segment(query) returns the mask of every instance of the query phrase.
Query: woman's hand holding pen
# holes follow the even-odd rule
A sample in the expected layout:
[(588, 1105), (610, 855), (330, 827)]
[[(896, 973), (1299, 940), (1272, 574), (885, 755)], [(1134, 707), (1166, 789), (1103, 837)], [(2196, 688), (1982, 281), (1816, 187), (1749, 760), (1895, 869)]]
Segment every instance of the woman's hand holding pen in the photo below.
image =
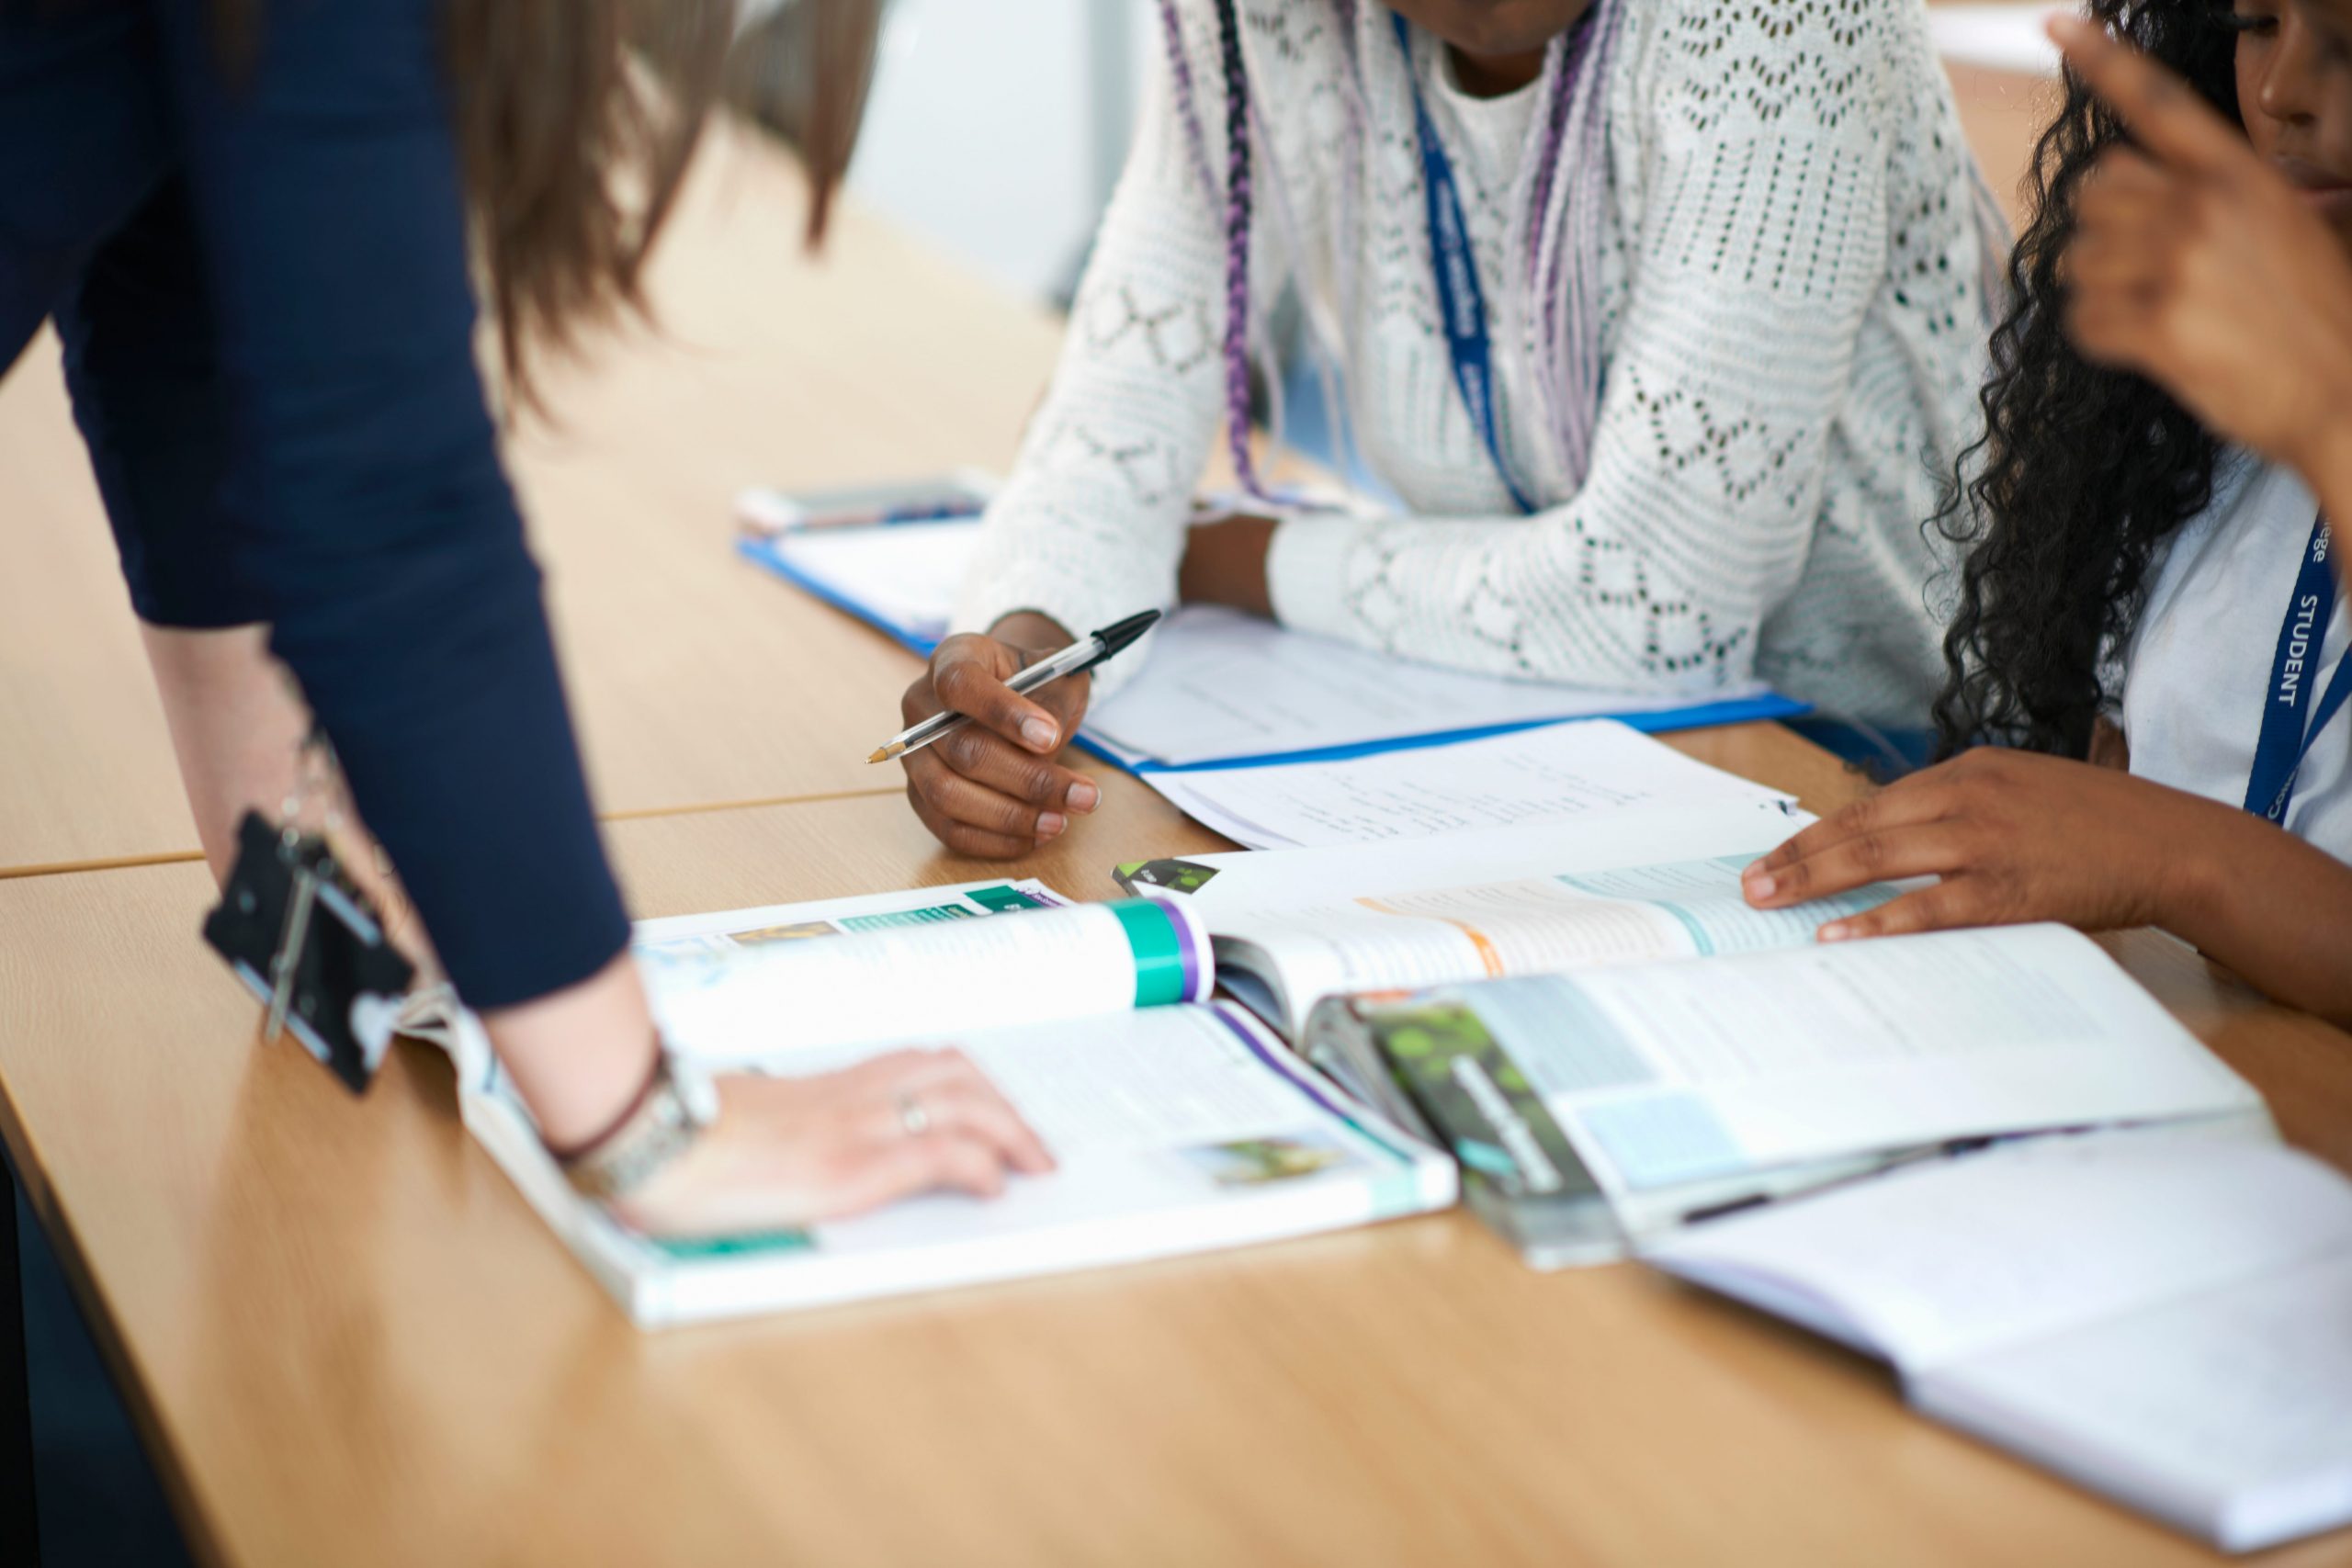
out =
[(978, 859), (1011, 859), (1029, 852), (1064, 832), (1071, 817), (1093, 811), (1100, 793), (1091, 780), (1052, 761), (1083, 719), (1091, 690), (1091, 675), (1062, 678), (1024, 698), (1004, 683), (1029, 663), (1070, 645), (1073, 636), (1046, 616), (1025, 612), (1006, 615), (985, 636), (968, 633), (949, 637), (935, 649), (926, 672), (907, 690), (901, 705), (904, 722), (910, 725), (944, 710), (967, 714), (975, 722), (905, 759), (909, 798), (922, 822), (948, 850)]

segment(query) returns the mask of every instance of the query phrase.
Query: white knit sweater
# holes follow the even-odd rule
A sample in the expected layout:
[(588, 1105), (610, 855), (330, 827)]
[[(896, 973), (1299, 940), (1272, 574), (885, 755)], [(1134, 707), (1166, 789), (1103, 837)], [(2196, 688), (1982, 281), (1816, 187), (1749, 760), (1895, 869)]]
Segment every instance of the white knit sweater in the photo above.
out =
[[(1981, 190), (1917, 0), (1640, 0), (1627, 6), (1606, 101), (1608, 180), (1600, 299), (1604, 389), (1589, 476), (1573, 490), (1539, 415), (1526, 274), (1508, 262), (1512, 189), (1542, 133), (1530, 113), (1502, 119), (1520, 145), (1494, 147), (1498, 119), (1453, 91), (1442, 46), (1417, 31), (1408, 68), (1385, 6), (1360, 0), (1351, 42), (1334, 0), (1240, 0), (1244, 54), (1258, 116), (1253, 299), (1293, 287), (1338, 363), (1363, 456), (1412, 510), (1404, 518), (1297, 518), (1279, 527), (1269, 562), (1270, 593), (1283, 624), (1460, 669), (1695, 697), (1754, 675), (1831, 710), (1883, 723), (1919, 725), (1940, 668), (1927, 593), (1938, 562), (1920, 532), (1974, 414), (1985, 339)], [(997, 504), (956, 615), (966, 629), (1027, 607), (1080, 630), (1173, 598), (1190, 492), (1222, 428), (1222, 215), (1197, 178), (1164, 60), (1078, 298), (1057, 373)], [(1464, 411), (1436, 317), (1408, 68), (1417, 73), (1459, 182), (1495, 336), (1499, 438), (1543, 509), (1522, 517)], [(1223, 171), (1225, 107), (1210, 0), (1182, 0), (1181, 16), (1212, 169)], [(1344, 198), (1347, 141), (1361, 137), (1364, 191)]]

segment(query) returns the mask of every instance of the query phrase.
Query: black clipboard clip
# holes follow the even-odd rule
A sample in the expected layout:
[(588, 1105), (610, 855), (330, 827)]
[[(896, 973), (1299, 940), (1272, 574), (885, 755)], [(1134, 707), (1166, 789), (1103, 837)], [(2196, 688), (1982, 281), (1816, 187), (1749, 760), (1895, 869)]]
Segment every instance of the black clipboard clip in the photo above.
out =
[[(266, 1043), (290, 1033), (356, 1095), (366, 1092), (385, 1055), (415, 966), (391, 943), (373, 903), (342, 868), (323, 835), (298, 828), (302, 794), (298, 791), (278, 828), (249, 810), (239, 827), (239, 852), (220, 900), (203, 923), (203, 936), (266, 1009), (261, 1032)], [(306, 751), (325, 742), (314, 735)]]

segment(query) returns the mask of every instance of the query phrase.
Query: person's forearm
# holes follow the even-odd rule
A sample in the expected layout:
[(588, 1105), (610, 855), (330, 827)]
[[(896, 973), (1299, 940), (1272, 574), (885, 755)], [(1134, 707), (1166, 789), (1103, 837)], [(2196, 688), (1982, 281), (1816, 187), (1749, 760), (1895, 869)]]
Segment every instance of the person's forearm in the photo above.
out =
[(633, 958), (625, 951), (587, 980), (536, 1000), (487, 1013), (482, 1022), (548, 1144), (558, 1148), (579, 1146), (609, 1129), (650, 1076), (658, 1043), (649, 1004)]
[(2352, 1023), (2352, 867), (2267, 823), (2215, 803), (2200, 802), (2195, 823), (2186, 821), (2168, 851), (2179, 874), (2171, 878), (2156, 921), (2275, 999), (2339, 1022)]
[(1264, 517), (1242, 516), (1192, 528), (1179, 574), (1179, 595), (1183, 603), (1224, 605), (1267, 618), (1273, 616), (1267, 576), (1267, 558), (1277, 524)]

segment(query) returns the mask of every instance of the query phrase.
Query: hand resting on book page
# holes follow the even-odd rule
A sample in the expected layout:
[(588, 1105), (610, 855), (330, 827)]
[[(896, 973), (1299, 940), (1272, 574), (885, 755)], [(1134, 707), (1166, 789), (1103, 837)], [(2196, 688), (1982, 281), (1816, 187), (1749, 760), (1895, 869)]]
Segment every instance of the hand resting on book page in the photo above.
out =
[(1035, 660), (1067, 648), (1076, 638), (1044, 615), (1017, 611), (1000, 619), (990, 636), (958, 634), (941, 642), (925, 671), (902, 697), (902, 718), (910, 726), (946, 710), (968, 714), (975, 722), (904, 760), (909, 800), (924, 826), (952, 852), (981, 859), (1009, 859), (1028, 853), (1065, 831), (1070, 817), (1093, 811), (1100, 795), (1092, 781), (1053, 760), (1077, 731), (1086, 711), (1092, 678), (1084, 674), (1057, 680), (1025, 698), (1004, 683)]
[(1821, 927), (1823, 942), (1970, 926), (2057, 920), (2090, 931), (2154, 924), (2187, 941), (2278, 1000), (2336, 1020), (2352, 1019), (2352, 867), (2241, 809), (2089, 762), (1984, 746), (1904, 779), (1806, 828), (1747, 869), (1742, 890), (1757, 908), (1786, 908), (1874, 882), (1935, 875), (1937, 884)]
[(671, 1236), (739, 1235), (793, 1229), (864, 1212), (926, 1191), (944, 1189), (989, 1198), (1003, 1191), (1010, 1173), (1042, 1175), (1056, 1167), (1052, 1155), (1005, 1097), (962, 1053), (953, 1050), (903, 1050), (842, 1070), (803, 1078), (730, 1074), (718, 1078), (720, 1116), (692, 1149), (614, 1211), (638, 1230)]

